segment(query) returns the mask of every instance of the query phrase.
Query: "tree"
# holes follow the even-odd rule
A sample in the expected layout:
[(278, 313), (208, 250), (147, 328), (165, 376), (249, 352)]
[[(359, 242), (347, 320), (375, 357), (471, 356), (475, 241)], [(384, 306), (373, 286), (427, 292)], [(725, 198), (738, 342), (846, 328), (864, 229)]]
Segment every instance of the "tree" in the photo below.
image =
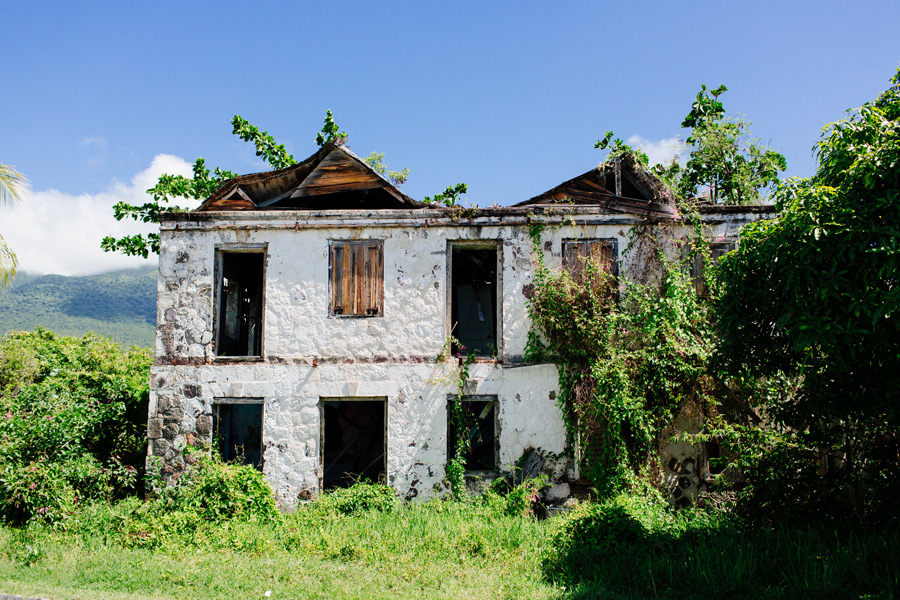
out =
[[(716, 311), (721, 340), (716, 354), (726, 372), (735, 378), (736, 389), (768, 384), (769, 392), (752, 401), (769, 422), (783, 426), (781, 450), (798, 458), (792, 468), (780, 470), (795, 479), (805, 469), (814, 497), (832, 497), (834, 506), (847, 505), (849, 498), (868, 498), (864, 504), (884, 514), (896, 511), (896, 493), (900, 492), (900, 389), (896, 383), (900, 367), (900, 69), (888, 89), (871, 102), (851, 111), (848, 117), (827, 126), (815, 148), (819, 166), (813, 177), (789, 180), (775, 193), (780, 217), (747, 225), (741, 235), (738, 248), (719, 264), (721, 295)], [(824, 483), (815, 474), (822, 457), (828, 458), (828, 477), (841, 479)]]
[[(213, 194), (226, 180), (235, 177), (237, 173), (217, 167), (212, 171), (205, 166), (205, 161), (202, 157), (195, 160), (192, 178), (176, 175), (162, 174), (158, 180), (157, 185), (147, 191), (153, 199), (138, 206), (119, 201), (113, 208), (115, 218), (120, 221), (127, 218), (144, 223), (159, 223), (159, 215), (165, 212), (179, 212), (187, 210), (173, 203), (179, 198), (202, 200)], [(261, 131), (239, 115), (232, 118), (233, 134), (256, 146), (256, 155), (260, 157), (273, 169), (286, 168), (297, 163), (296, 159), (266, 131)], [(148, 257), (150, 253), (159, 254), (159, 233), (127, 235), (117, 239), (108, 235), (101, 241), (101, 247), (106, 251), (116, 251), (128, 255)], [(328, 110), (321, 130), (314, 140), (320, 147), (330, 142), (346, 140), (347, 134), (338, 127), (334, 120), (332, 112)], [(387, 170), (383, 164), (384, 153), (373, 153), (365, 160), (379, 173), (385, 175), (398, 185), (404, 182), (409, 175), (409, 170), (405, 168), (399, 172)]]
[(764, 192), (778, 182), (778, 173), (786, 168), (786, 161), (783, 155), (765, 146), (750, 136), (750, 122), (741, 118), (726, 116), (721, 101), (717, 98), (728, 89), (723, 84), (711, 91), (703, 85), (694, 102), (691, 110), (682, 123), (682, 127), (691, 129), (691, 133), (685, 141), (692, 148), (687, 162), (678, 179), (678, 193), (683, 197), (693, 197), (705, 191), (713, 202), (728, 204), (743, 204), (754, 203), (764, 196)]
[[(21, 201), (22, 195), (28, 187), (28, 182), (27, 178), (11, 166), (0, 164), (0, 208), (16, 204)], [(17, 257), (0, 234), (0, 286), (7, 286), (15, 275), (17, 267)]]
[(778, 190), (776, 197), (780, 218), (751, 224), (743, 230), (738, 250), (724, 259), (720, 270), (724, 289), (718, 310), (723, 339), (721, 355), (731, 368), (744, 368), (763, 376), (785, 373), (803, 376), (802, 386), (789, 410), (799, 421), (821, 414), (842, 419), (848, 415), (877, 417), (900, 425), (900, 395), (895, 378), (900, 369), (900, 150), (900, 70), (889, 89), (842, 120), (827, 126), (815, 148), (819, 164), (814, 177), (790, 180)]
[[(691, 132), (685, 141), (691, 149), (686, 163), (683, 167), (675, 158), (670, 164), (655, 164), (650, 170), (668, 184), (680, 198), (690, 198), (706, 194), (713, 202), (728, 204), (747, 204), (759, 201), (778, 181), (778, 173), (786, 168), (786, 161), (783, 155), (768, 148), (750, 136), (750, 122), (740, 118), (727, 116), (719, 96), (728, 89), (723, 85), (710, 91), (703, 84), (693, 103), (690, 111), (681, 124), (682, 128), (690, 128)], [(641, 164), (649, 166), (649, 157), (639, 148), (633, 148), (609, 131), (595, 143), (595, 149), (610, 150), (610, 157), (632, 152)]]

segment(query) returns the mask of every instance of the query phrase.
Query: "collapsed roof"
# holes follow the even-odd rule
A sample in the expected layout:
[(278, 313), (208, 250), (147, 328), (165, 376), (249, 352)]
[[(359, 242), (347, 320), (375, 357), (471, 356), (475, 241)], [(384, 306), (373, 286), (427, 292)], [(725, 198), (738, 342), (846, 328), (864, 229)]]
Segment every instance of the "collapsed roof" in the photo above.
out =
[(633, 154), (627, 153), (614, 157), (588, 172), (566, 181), (539, 195), (513, 206), (523, 206), (569, 204), (582, 205), (597, 205), (614, 212), (647, 214), (662, 217), (672, 217), (677, 214), (674, 204), (674, 194), (659, 178), (649, 172), (638, 162)]
[(280, 209), (299, 210), (323, 210), (424, 208), (430, 205), (411, 199), (368, 164), (338, 142), (329, 142), (307, 159), (289, 167), (277, 170), (240, 176), (228, 180), (195, 211), (211, 211), (276, 210)]
[[(306, 160), (286, 168), (236, 177), (227, 181), (194, 212), (227, 211), (286, 210), (421, 209), (436, 206), (414, 200), (402, 192), (392, 183), (338, 141), (333, 141), (326, 144)], [(643, 168), (631, 154), (622, 154), (587, 172), (526, 201), (513, 205), (517, 207), (566, 204), (598, 206), (610, 212), (669, 218), (677, 217), (673, 194), (663, 182)]]

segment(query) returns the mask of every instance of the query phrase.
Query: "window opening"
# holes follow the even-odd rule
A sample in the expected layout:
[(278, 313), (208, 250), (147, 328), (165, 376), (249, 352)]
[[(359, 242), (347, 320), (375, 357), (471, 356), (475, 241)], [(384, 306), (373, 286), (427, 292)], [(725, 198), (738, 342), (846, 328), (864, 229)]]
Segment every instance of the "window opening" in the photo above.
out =
[(451, 266), (452, 271), (451, 286), (451, 315), (452, 335), (465, 349), (461, 350), (457, 344), (453, 345), (452, 352), (473, 352), (482, 356), (494, 356), (497, 352), (497, 273), (498, 251), (496, 247), (488, 248), (473, 248), (461, 245), (452, 247)]
[(578, 277), (585, 269), (589, 260), (596, 260), (601, 270), (615, 277), (618, 277), (617, 244), (617, 240), (613, 239), (585, 239), (563, 241), (563, 267), (574, 277)]
[(364, 241), (351, 241), (331, 242), (329, 253), (329, 274), (330, 296), (329, 314), (337, 316), (354, 317), (383, 316), (383, 240), (366, 240)]
[(263, 413), (263, 404), (261, 400), (255, 402), (245, 403), (213, 403), (213, 429), (214, 441), (222, 458), (227, 461), (253, 466), (262, 471), (263, 457), (262, 435)]
[(347, 487), (360, 480), (383, 483), (386, 472), (386, 400), (346, 399), (323, 399), (321, 404), (322, 412), (322, 489)]
[[(462, 400), (464, 412), (464, 426), (462, 434), (467, 436), (469, 442), (468, 449), (464, 456), (465, 472), (492, 472), (498, 469), (499, 441), (497, 417), (497, 406), (498, 402), (496, 397), (464, 397)], [(453, 417), (453, 403), (458, 401), (456, 396), (449, 396), (448, 401), (448, 436), (447, 455), (448, 461), (452, 459), (459, 433), (456, 421)]]
[[(708, 290), (704, 274), (705, 262), (705, 256), (699, 250), (693, 257), (691, 263), (690, 274), (696, 292), (699, 297), (704, 298), (708, 297)], [(736, 248), (736, 242), (732, 241), (725, 241), (721, 242), (709, 242), (709, 256), (710, 264), (714, 265), (726, 254)]]
[(260, 356), (261, 350), (263, 276), (265, 254), (261, 252), (220, 252), (219, 275), (220, 279), (216, 352), (218, 356)]

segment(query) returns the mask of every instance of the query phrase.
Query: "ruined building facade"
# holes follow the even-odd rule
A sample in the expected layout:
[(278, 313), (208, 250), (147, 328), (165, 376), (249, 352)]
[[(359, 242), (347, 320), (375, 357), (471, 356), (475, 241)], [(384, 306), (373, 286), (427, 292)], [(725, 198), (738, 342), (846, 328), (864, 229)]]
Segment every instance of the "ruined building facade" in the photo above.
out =
[[(158, 294), (158, 328), (148, 424), (149, 455), (171, 479), (184, 469), (183, 448), (200, 443), (211, 444), (226, 457), (261, 467), (284, 507), (359, 477), (384, 481), (405, 497), (425, 497), (446, 492), (445, 469), (455, 436), (468, 435), (472, 443), (466, 461), (469, 473), (488, 480), (534, 449), (542, 454), (555, 496), (565, 496), (578, 468), (567, 455), (566, 430), (557, 400), (557, 370), (553, 363), (527, 363), (524, 353), (530, 324), (526, 303), (539, 251), (549, 267), (563, 268), (581, 256), (600, 255), (609, 269), (640, 272), (622, 256), (634, 227), (682, 228), (669, 191), (631, 162), (596, 168), (518, 206), (478, 209), (436, 207), (411, 200), (343, 146), (328, 144), (307, 160), (287, 169), (239, 177), (226, 183), (195, 212), (162, 215)], [(703, 219), (720, 245), (730, 243), (745, 222), (759, 217), (766, 209), (712, 208)], [(478, 355), (463, 390), (467, 432), (456, 432), (447, 413), (457, 393), (458, 353)], [(546, 224), (537, 240), (529, 236), (535, 221)], [(673, 449), (687, 456), (691, 448)]]

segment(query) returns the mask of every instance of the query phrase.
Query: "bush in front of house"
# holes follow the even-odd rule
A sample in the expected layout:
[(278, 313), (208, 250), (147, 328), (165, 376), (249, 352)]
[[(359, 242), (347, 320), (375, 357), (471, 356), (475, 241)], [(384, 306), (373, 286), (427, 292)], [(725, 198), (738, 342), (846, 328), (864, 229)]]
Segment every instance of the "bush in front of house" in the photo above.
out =
[(96, 500), (114, 500), (137, 490), (146, 452), (145, 431), (147, 409), (149, 368), (152, 360), (148, 350), (135, 347), (125, 350), (109, 339), (91, 333), (79, 338), (61, 336), (39, 327), (31, 332), (11, 332), (0, 341), (0, 520), (15, 524), (38, 520), (60, 525), (77, 507)]

